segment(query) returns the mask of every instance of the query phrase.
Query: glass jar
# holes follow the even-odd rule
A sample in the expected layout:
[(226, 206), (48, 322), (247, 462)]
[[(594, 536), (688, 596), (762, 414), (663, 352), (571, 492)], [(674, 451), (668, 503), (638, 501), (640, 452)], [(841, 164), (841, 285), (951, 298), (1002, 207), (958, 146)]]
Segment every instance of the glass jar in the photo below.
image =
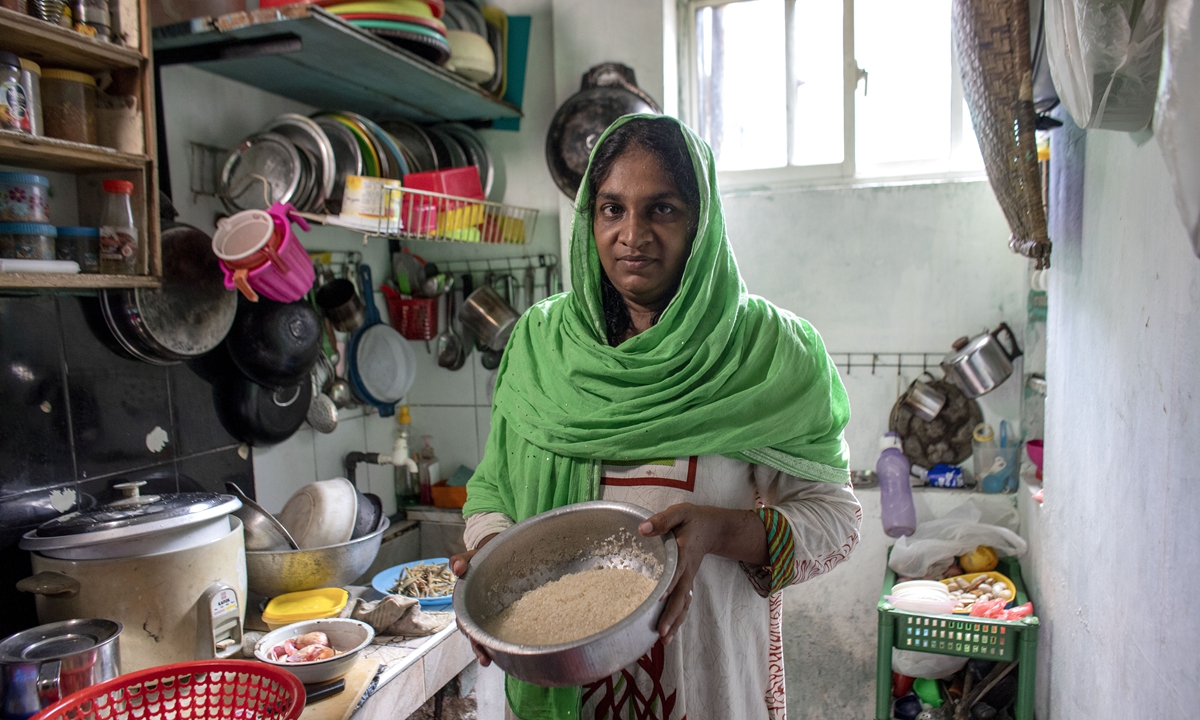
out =
[(78, 263), (82, 273), (100, 273), (99, 262), (99, 229), (95, 227), (65, 226), (57, 228), (56, 254), (58, 260), (69, 260)]
[(36, 63), (25, 58), (20, 58), (21, 72), (21, 84), (25, 90), (28, 103), (31, 128), (30, 133), (35, 136), (42, 136), (44, 132), (42, 122), (41, 93), (40, 89), (42, 68)]
[(96, 106), (97, 85), (95, 78), (87, 74), (65, 69), (48, 69), (43, 70), (41, 87), (43, 123), (45, 134), (50, 137), (93, 145), (97, 143)]
[(55, 260), (57, 230), (53, 225), (37, 223), (0, 223), (0, 257), (5, 258), (39, 260)]
[(134, 189), (133, 182), (111, 179), (105, 179), (102, 184), (106, 199), (99, 230), (100, 272), (107, 274), (132, 275), (137, 273), (138, 247), (138, 233), (132, 213), (131, 199)]
[(14, 53), (0, 50), (0, 129), (13, 130), (31, 134), (30, 101), (21, 80), (22, 69), (20, 60)]

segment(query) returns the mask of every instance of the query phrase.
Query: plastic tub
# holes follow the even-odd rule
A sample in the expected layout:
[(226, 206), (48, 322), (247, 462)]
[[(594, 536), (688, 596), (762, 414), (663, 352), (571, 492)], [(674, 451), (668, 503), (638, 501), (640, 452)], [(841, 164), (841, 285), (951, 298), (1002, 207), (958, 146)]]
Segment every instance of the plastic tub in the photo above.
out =
[(95, 78), (87, 74), (71, 70), (54, 68), (43, 70), (41, 86), (43, 126), (46, 136), (82, 143), (97, 144), (96, 101), (97, 86)]
[(37, 223), (46, 223), (49, 219), (48, 197), (49, 193), (49, 181), (45, 176), (29, 173), (16, 173), (6, 172), (0, 174), (0, 222)]
[(7, 258), (37, 260), (54, 260), (56, 253), (56, 240), (57, 232), (55, 226), (39, 223), (0, 223), (0, 257)]
[(349, 598), (347, 591), (341, 588), (321, 588), (312, 590), (289, 593), (275, 597), (267, 605), (263, 613), (263, 620), (268, 626), (273, 631), (295, 623), (329, 618), (338, 616), (346, 606)]
[(82, 273), (99, 273), (99, 229), (95, 227), (68, 226), (57, 227), (56, 255), (58, 260), (71, 260), (79, 264)]

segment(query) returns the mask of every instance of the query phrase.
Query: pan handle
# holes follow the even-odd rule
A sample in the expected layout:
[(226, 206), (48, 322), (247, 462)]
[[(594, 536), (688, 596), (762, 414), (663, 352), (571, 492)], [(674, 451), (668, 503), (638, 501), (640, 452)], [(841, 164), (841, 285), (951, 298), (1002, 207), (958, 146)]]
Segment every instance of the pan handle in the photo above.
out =
[(358, 267), (362, 297), (366, 310), (365, 314), (366, 320), (364, 327), (380, 323), (381, 321), (379, 312), (375, 303), (371, 269), (367, 263), (363, 262)]

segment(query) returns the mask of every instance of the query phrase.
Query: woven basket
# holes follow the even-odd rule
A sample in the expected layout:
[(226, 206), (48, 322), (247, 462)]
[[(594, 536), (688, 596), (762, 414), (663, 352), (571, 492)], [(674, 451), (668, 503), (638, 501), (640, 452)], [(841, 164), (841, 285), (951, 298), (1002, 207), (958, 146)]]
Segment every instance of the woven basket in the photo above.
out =
[(1036, 260), (1038, 270), (1049, 267), (1051, 249), (1042, 197), (1035, 133), (1036, 117), (1033, 104), (1028, 1), (1024, 0), (954, 0), (952, 16), (955, 43), (962, 70), (964, 91), (990, 182), (1011, 230), (1010, 247), (1014, 252)]

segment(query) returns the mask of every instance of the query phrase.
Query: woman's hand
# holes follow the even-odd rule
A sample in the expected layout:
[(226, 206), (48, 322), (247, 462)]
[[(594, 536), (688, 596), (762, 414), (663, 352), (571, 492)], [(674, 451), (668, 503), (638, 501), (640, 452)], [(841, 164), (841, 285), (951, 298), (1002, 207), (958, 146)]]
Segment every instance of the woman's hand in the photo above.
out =
[[(470, 561), (480, 549), (497, 535), (493, 534), (484, 538), (475, 549), (452, 556), (449, 561), (449, 567), (457, 577), (465, 577), (469, 569)], [(468, 639), (475, 654), (481, 665), (485, 667), (491, 664), (492, 660), (484, 647), (478, 644), (468, 635)], [(459, 623), (460, 632), (462, 628), (461, 623)]]
[(674, 530), (678, 551), (677, 569), (665, 596), (667, 603), (659, 620), (658, 631), (665, 644), (669, 644), (682, 623), (691, 603), (694, 579), (705, 556), (711, 553), (750, 563), (765, 565), (769, 563), (765, 526), (754, 512), (683, 503), (673, 505), (642, 523), (638, 530), (645, 537), (659, 536)]

